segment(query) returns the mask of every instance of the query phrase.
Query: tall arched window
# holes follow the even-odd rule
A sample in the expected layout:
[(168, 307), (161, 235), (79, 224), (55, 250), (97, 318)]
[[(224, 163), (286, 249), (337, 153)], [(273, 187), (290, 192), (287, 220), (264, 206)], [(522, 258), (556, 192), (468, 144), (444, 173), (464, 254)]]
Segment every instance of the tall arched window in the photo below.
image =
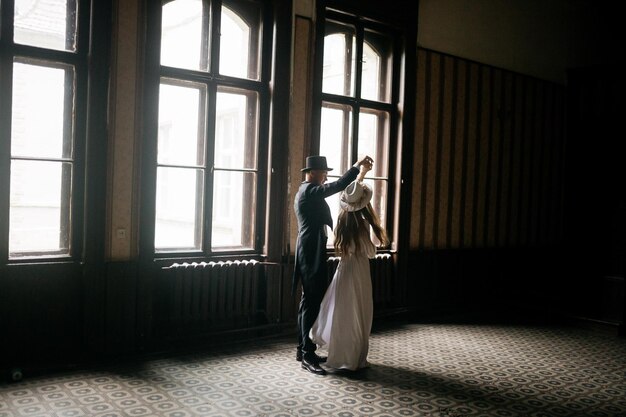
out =
[[(390, 195), (390, 178), (394, 163), (390, 155), (393, 134), (397, 131), (398, 113), (397, 93), (399, 80), (392, 78), (394, 62), (397, 58), (394, 52), (394, 32), (387, 27), (362, 18), (326, 10), (325, 14), (321, 61), (321, 90), (318, 94), (319, 100), (319, 154), (327, 157), (329, 166), (336, 169), (328, 176), (333, 179), (340, 175), (362, 155), (371, 155), (375, 161), (374, 168), (366, 178), (374, 193), (372, 204), (384, 223), (391, 225), (389, 205), (393, 204)], [(338, 212), (338, 194), (328, 199), (334, 217)]]
[(80, 255), (82, 206), (82, 186), (84, 179), (84, 164), (87, 74), (88, 70), (89, 20), (78, 16), (89, 16), (89, 2), (76, 0), (41, 1), (24, 0), (2, 0), (0, 20), (0, 257), (3, 261), (44, 258), (71, 258)]
[(156, 132), (156, 157), (149, 175), (155, 177), (153, 250), (158, 254), (179, 253), (202, 256), (227, 252), (258, 252), (263, 223), (257, 207), (264, 205), (264, 172), (267, 141), (268, 112), (259, 110), (265, 105), (269, 107), (269, 77), (262, 70), (262, 61), (270, 57), (271, 37), (267, 30), (272, 25), (263, 25), (266, 12), (264, 2), (243, 0), (174, 0), (166, 2), (159, 8), (160, 16), (159, 34), (152, 39), (159, 44), (157, 127)]

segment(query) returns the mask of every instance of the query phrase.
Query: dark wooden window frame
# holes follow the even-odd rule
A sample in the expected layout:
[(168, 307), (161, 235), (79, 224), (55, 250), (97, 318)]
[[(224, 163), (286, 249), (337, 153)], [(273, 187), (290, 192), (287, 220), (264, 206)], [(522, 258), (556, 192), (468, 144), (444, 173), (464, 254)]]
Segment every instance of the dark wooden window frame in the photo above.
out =
[[(309, 154), (315, 154), (319, 152), (322, 103), (341, 106), (349, 106), (352, 110), (352, 121), (353, 131), (351, 145), (352, 163), (356, 162), (358, 139), (358, 119), (361, 108), (384, 111), (389, 114), (389, 140), (387, 178), (387, 190), (386, 203), (387, 211), (385, 227), (392, 242), (391, 248), (380, 252), (394, 251), (396, 237), (393, 236), (399, 216), (396, 179), (397, 164), (402, 164), (401, 158), (398, 154), (400, 135), (399, 129), (400, 119), (399, 108), (402, 95), (400, 91), (405, 43), (403, 33), (401, 29), (392, 24), (375, 20), (360, 14), (354, 7), (346, 11), (342, 10), (341, 2), (330, 2), (319, 1), (317, 11), (315, 69), (313, 83), (313, 101), (312, 135), (309, 145)], [(356, 71), (353, 97), (326, 93), (322, 92), (323, 54), (327, 20), (346, 24), (354, 26), (356, 30)], [(389, 103), (369, 100), (359, 98), (360, 94), (361, 74), (364, 34), (366, 30), (383, 33), (390, 36), (393, 42), (392, 84)], [(347, 68), (351, 68), (348, 62)]]
[[(86, 173), (87, 159), (93, 159), (87, 155), (88, 117), (96, 120), (98, 116), (90, 116), (103, 109), (96, 106), (91, 110), (88, 101), (92, 100), (89, 90), (93, 92), (106, 83), (91, 83), (90, 79), (98, 68), (90, 67), (90, 50), (100, 50), (101, 44), (94, 46), (94, 40), (90, 38), (90, 30), (91, 14), (95, 11), (90, 0), (74, 0), (78, 7), (78, 30), (75, 51), (63, 51), (13, 43), (14, 28), (13, 24), (14, 4), (13, 0), (3, 0), (0, 5), (0, 102), (0, 265), (17, 264), (47, 263), (52, 262), (75, 263), (85, 258), (84, 235), (85, 199)], [(44, 62), (52, 67), (71, 66), (74, 70), (74, 95), (73, 108), (67, 109), (64, 116), (65, 135), (71, 130), (73, 148), (70, 159), (73, 166), (71, 177), (71, 186), (69, 222), (65, 226), (70, 228), (69, 237), (70, 255), (61, 255), (50, 253), (33, 253), (26, 256), (9, 258), (9, 223), (11, 147), (11, 132), (12, 84), (14, 60), (37, 63)], [(70, 126), (72, 112), (74, 112), (74, 124)], [(109, 14), (109, 5), (101, 9)], [(98, 42), (103, 40), (97, 35)], [(109, 50), (107, 45), (103, 50)], [(36, 158), (43, 160), (50, 158)]]
[[(211, 49), (210, 67), (208, 71), (193, 71), (161, 66), (160, 61), (160, 45), (162, 5), (168, 0), (150, 2), (146, 5), (147, 27), (144, 92), (144, 130), (142, 159), (140, 245), (140, 257), (144, 262), (166, 264), (176, 260), (194, 261), (245, 258), (278, 257), (281, 249), (267, 240), (266, 229), (268, 218), (285, 211), (277, 196), (283, 187), (274, 186), (274, 174), (284, 171), (285, 164), (282, 157), (271, 152), (271, 148), (287, 141), (288, 118), (284, 117), (288, 108), (288, 77), (281, 76), (282, 68), (290, 57), (285, 48), (289, 45), (279, 39), (274, 30), (286, 33), (291, 28), (287, 20), (292, 7), (280, 7), (278, 0), (255, 0), (262, 8), (262, 40), (259, 57), (268, 57), (260, 63), (258, 80), (242, 79), (219, 74), (219, 48), (214, 45)], [(158, 88), (161, 77), (169, 77), (203, 83), (207, 86), (209, 112), (215, 111), (215, 98), (218, 87), (252, 90), (258, 94), (258, 115), (257, 162), (255, 171), (257, 175), (254, 249), (212, 250), (210, 239), (212, 219), (213, 177), (213, 164), (214, 158), (213, 139), (215, 132), (214, 117), (206, 114), (206, 147), (205, 156), (207, 169), (204, 191), (204, 242), (202, 251), (157, 252), (154, 245), (155, 231), (155, 218), (158, 116)], [(205, 0), (211, 7), (210, 16), (218, 20), (222, 2)], [(210, 36), (213, 42), (219, 42), (219, 21), (214, 20)], [(274, 232), (282, 234), (282, 227), (278, 226)], [(246, 13), (236, 8), (242, 18)]]

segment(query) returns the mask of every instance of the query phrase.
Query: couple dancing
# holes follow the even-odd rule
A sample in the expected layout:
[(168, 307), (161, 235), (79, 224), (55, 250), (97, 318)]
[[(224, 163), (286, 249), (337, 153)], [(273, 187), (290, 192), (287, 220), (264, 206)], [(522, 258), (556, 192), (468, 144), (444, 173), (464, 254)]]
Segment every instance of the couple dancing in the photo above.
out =
[[(328, 168), (325, 156), (308, 156), (306, 160), (306, 167), (302, 169), (306, 177), (295, 197), (294, 208), (298, 222), (298, 233), (292, 291), (295, 291), (299, 280), (302, 284), (302, 293), (298, 314), (298, 347), (296, 357), (303, 369), (323, 376), (327, 371), (319, 365), (324, 362), (328, 368), (356, 370), (366, 367), (373, 313), (373, 307), (369, 260), (375, 256), (375, 246), (370, 237), (370, 227), (381, 245), (388, 245), (387, 236), (371, 206), (372, 189), (363, 182), (365, 175), (372, 169), (373, 161), (368, 155), (358, 161), (336, 181), (326, 184)], [(328, 227), (332, 230), (333, 224), (330, 209), (324, 198), (341, 192), (338, 223), (335, 229), (335, 251), (341, 258), (332, 281), (327, 290), (327, 260), (326, 251)], [(327, 357), (317, 356), (316, 351), (318, 346), (329, 352)]]

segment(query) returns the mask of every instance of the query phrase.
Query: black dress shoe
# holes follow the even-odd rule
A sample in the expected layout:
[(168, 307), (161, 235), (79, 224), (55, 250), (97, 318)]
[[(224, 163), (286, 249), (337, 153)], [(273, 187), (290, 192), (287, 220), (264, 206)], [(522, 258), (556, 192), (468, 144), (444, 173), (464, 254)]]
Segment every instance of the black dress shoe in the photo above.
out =
[(323, 356), (318, 356), (317, 354), (313, 354), (315, 355), (315, 360), (319, 363), (325, 363), (327, 361), (327, 357)]
[[(324, 363), (327, 361), (327, 357), (323, 356), (319, 356), (316, 354), (312, 354), (314, 355), (313, 360), (317, 362), (318, 363)], [(296, 357), (296, 361), (301, 362), (303, 357), (303, 354), (301, 350), (297, 350)]]
[(318, 363), (311, 362), (306, 359), (303, 359), (301, 365), (302, 368), (312, 373), (319, 375), (326, 375), (326, 371), (322, 368), (320, 367)]

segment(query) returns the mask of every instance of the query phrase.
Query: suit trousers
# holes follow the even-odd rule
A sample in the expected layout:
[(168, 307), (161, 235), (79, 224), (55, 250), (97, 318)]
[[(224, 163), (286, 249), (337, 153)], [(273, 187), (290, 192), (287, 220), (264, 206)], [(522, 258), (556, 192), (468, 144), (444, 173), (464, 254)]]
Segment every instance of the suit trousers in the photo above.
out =
[(302, 352), (305, 359), (315, 353), (317, 346), (310, 340), (309, 333), (319, 313), (321, 303), (326, 290), (328, 281), (327, 274), (327, 265), (320, 265), (317, 273), (313, 276), (307, 277), (302, 279), (302, 294), (299, 306), (297, 321), (298, 329), (298, 347)]

